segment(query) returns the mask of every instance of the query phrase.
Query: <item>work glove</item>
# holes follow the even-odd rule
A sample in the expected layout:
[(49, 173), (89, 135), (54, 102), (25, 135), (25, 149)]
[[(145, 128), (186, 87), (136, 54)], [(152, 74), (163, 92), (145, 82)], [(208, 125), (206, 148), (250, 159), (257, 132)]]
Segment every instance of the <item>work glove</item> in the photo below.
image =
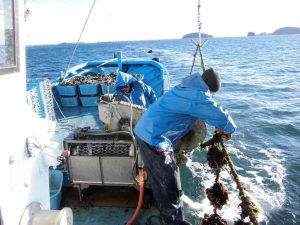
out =
[(228, 141), (231, 140), (231, 135), (223, 132), (222, 129), (218, 128), (216, 128), (214, 133), (213, 138), (212, 138), (209, 140), (205, 142), (199, 143), (199, 147), (202, 148), (206, 148), (204, 147), (215, 145), (213, 144), (218, 143), (222, 142), (222, 140)]
[(220, 134), (222, 139), (226, 141), (228, 141), (232, 139), (231, 135), (224, 132), (223, 132), (221, 128), (216, 128), (215, 130), (215, 134)]
[(174, 161), (174, 154), (173, 150), (168, 151), (164, 151), (164, 149), (160, 148), (156, 148), (155, 151), (160, 154), (163, 154), (165, 158), (165, 159), (164, 163), (168, 165), (169, 164), (173, 163)]
[(169, 164), (173, 163), (174, 161), (174, 155), (173, 151), (167, 151), (169, 152), (164, 152), (165, 159), (164, 163), (168, 165)]

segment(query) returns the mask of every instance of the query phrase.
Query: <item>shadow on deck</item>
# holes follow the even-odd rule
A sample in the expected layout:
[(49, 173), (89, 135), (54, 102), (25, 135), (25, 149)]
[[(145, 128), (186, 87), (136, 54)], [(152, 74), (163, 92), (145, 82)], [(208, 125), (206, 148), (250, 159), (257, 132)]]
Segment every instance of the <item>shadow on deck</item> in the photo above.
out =
[[(61, 207), (69, 207), (73, 210), (74, 224), (75, 225), (126, 225), (134, 213), (138, 203), (139, 193), (136, 189), (125, 187), (114, 187), (92, 186), (83, 191), (84, 198), (80, 202), (78, 188), (65, 188), (63, 191), (63, 198), (61, 203)], [(151, 189), (145, 189), (145, 194), (143, 200), (143, 206), (133, 225), (143, 225), (148, 224), (148, 220), (154, 215), (158, 215), (158, 210), (154, 207)], [(154, 225), (158, 225), (161, 223), (151, 223)]]
[[(69, 206), (76, 207), (76, 206), (83, 207), (107, 207), (130, 208), (134, 208), (138, 205), (139, 192), (135, 189), (131, 187), (113, 187), (95, 186), (91, 186), (88, 188), (83, 190), (82, 193), (83, 196), (82, 201), (80, 201), (78, 189), (76, 188), (64, 188), (63, 192), (63, 196), (61, 204), (61, 207), (71, 207)], [(153, 204), (153, 198), (151, 190), (146, 188), (144, 192), (143, 204), (142, 208), (149, 209)]]

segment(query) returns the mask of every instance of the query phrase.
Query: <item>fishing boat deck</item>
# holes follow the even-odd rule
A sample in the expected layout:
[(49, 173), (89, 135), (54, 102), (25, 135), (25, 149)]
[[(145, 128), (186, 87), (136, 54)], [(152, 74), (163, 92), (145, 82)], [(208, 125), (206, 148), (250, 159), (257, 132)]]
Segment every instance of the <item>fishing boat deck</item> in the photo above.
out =
[[(80, 200), (78, 188), (66, 184), (63, 190), (60, 208), (69, 207), (73, 210), (74, 225), (125, 225), (133, 215), (138, 204), (139, 191), (132, 187), (102, 186), (92, 185), (87, 188), (82, 190), (82, 199)], [(64, 107), (60, 109), (62, 113), (57, 109), (56, 114), (57, 121), (59, 121), (56, 131), (55, 139), (59, 140), (62, 149), (63, 149), (62, 140), (65, 138), (77, 128), (89, 127), (92, 129), (101, 129), (103, 125), (99, 118), (98, 107)], [(151, 189), (145, 188), (142, 208), (134, 224), (145, 224), (150, 216), (154, 215), (158, 215), (158, 211), (154, 206)], [(155, 222), (155, 218), (150, 221)], [(161, 223), (157, 222), (158, 225)]]
[[(136, 189), (127, 187), (113, 187), (91, 186), (83, 191), (83, 197), (82, 202), (79, 198), (79, 194), (77, 188), (64, 188), (62, 197), (61, 208), (68, 207), (72, 208), (74, 219), (74, 225), (81, 225), (85, 224), (94, 225), (102, 225), (125, 225), (133, 215), (138, 203), (139, 192)], [(146, 188), (144, 194), (142, 208), (138, 216), (135, 224), (145, 224), (148, 218), (153, 215), (157, 215), (158, 211), (154, 208), (153, 203), (152, 192)]]
[[(114, 88), (112, 84), (106, 84), (102, 79), (99, 85), (89, 85), (88, 88), (84, 85), (71, 85), (71, 87), (64, 87), (58, 83), (56, 87), (52, 89), (55, 98), (61, 103), (59, 108), (55, 109), (55, 116), (58, 123), (53, 140), (59, 143), (59, 149), (70, 149), (71, 155), (68, 160), (68, 168), (73, 183), (68, 187), (63, 188), (61, 207), (69, 207), (72, 209), (74, 218), (74, 225), (97, 225), (125, 225), (133, 215), (138, 204), (139, 196), (139, 191), (132, 187), (136, 185), (132, 177), (132, 171), (137, 170), (135, 162), (136, 158), (133, 154), (131, 140), (124, 134), (119, 135), (117, 139), (111, 140), (119, 144), (110, 143), (109, 138), (101, 138), (106, 134), (95, 131), (103, 128), (103, 123), (99, 117), (99, 109), (96, 105), (101, 94), (112, 93)], [(145, 78), (144, 82), (151, 86), (159, 97), (163, 92), (164, 82), (163, 84), (164, 71), (162, 66), (153, 60), (139, 61), (141, 60), (124, 62), (120, 54), (117, 61), (103, 67), (100, 72), (106, 74), (119, 67), (119, 71), (127, 71), (127, 73), (141, 75)], [(134, 224), (139, 225), (145, 224), (150, 216), (159, 215), (153, 204), (152, 191), (146, 188), (144, 195), (142, 208)], [(85, 75), (86, 71), (91, 72), (99, 73), (98, 67), (103, 62), (92, 62), (75, 68), (66, 78), (70, 80), (77, 75)], [(81, 130), (87, 138), (73, 140), (72, 133), (78, 138), (77, 134), (81, 131), (77, 128), (90, 128)], [(160, 225), (159, 219), (153, 218), (150, 224), (156, 225)], [(72, 154), (72, 149), (80, 149), (81, 154)], [(113, 122), (115, 126), (118, 121), (114, 118)], [(93, 133), (91, 140), (89, 135), (88, 132)], [(93, 142), (98, 142), (94, 145), (88, 145)], [(109, 147), (103, 151), (104, 145)], [(96, 92), (93, 88), (97, 86)], [(85, 168), (86, 164), (91, 165)], [(90, 187), (85, 188), (86, 184)], [(108, 85), (106, 88), (103, 84)], [(65, 91), (61, 90), (62, 86)], [(108, 143), (104, 143), (107, 139)]]
[(72, 126), (73, 128), (80, 127), (85, 127), (89, 126), (92, 128), (100, 128), (102, 127), (102, 123), (99, 118), (98, 109), (98, 107), (64, 107), (60, 109), (63, 111), (63, 116), (62, 114), (57, 108), (56, 113), (56, 117), (62, 127), (64, 124), (68, 124), (70, 128)]
[(56, 118), (58, 122), (55, 130), (56, 134), (53, 136), (52, 141), (55, 141), (59, 143), (60, 149), (63, 149), (63, 139), (69, 136), (70, 133), (73, 133), (76, 128), (82, 128), (89, 127), (92, 129), (100, 129), (103, 127), (103, 123), (100, 121), (98, 111), (98, 107), (63, 107), (55, 110)]
[[(73, 225), (126, 225), (126, 224), (134, 213), (135, 209), (122, 208), (92, 207), (88, 208), (80, 207), (72, 208), (74, 221)], [(133, 225), (142, 225), (146, 224), (148, 218), (152, 215), (151, 211), (147, 210), (141, 210), (139, 215)], [(154, 225), (161, 225), (158, 223), (151, 223)]]
[[(62, 205), (64, 206), (89, 207), (93, 206), (94, 207), (112, 207), (131, 208), (135, 208), (137, 205), (139, 192), (135, 189), (130, 187), (119, 187), (97, 186), (91, 186), (88, 188), (83, 190), (83, 197), (81, 201), (79, 198), (79, 194), (77, 188), (68, 187), (64, 188), (63, 194)], [(149, 209), (153, 203), (152, 198), (152, 191), (146, 188), (145, 191), (143, 201), (143, 208)]]

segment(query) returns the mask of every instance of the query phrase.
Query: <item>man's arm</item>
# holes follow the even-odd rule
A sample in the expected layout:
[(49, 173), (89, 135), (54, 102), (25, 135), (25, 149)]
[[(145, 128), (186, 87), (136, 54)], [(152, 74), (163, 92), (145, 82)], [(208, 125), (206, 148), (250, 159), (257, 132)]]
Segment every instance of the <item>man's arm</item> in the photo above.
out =
[(228, 134), (232, 134), (236, 130), (236, 126), (233, 120), (226, 110), (225, 110), (215, 102), (212, 98), (208, 97), (202, 102), (196, 102), (192, 103), (192, 106), (193, 110), (191, 110), (190, 114), (194, 116), (198, 117), (216, 128), (219, 128), (224, 132)]

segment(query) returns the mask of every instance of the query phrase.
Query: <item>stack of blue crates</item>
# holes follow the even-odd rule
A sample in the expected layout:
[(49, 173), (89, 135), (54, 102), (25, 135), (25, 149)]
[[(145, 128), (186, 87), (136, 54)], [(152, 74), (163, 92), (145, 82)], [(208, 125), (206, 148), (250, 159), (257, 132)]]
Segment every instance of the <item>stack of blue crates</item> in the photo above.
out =
[(96, 106), (98, 105), (100, 90), (99, 84), (80, 84), (79, 86), (78, 84), (79, 90), (81, 103), (83, 107), (91, 107)]
[(77, 86), (62, 86), (59, 85), (57, 86), (56, 87), (60, 97), (60, 100), (62, 107), (74, 107), (79, 106), (78, 91)]

